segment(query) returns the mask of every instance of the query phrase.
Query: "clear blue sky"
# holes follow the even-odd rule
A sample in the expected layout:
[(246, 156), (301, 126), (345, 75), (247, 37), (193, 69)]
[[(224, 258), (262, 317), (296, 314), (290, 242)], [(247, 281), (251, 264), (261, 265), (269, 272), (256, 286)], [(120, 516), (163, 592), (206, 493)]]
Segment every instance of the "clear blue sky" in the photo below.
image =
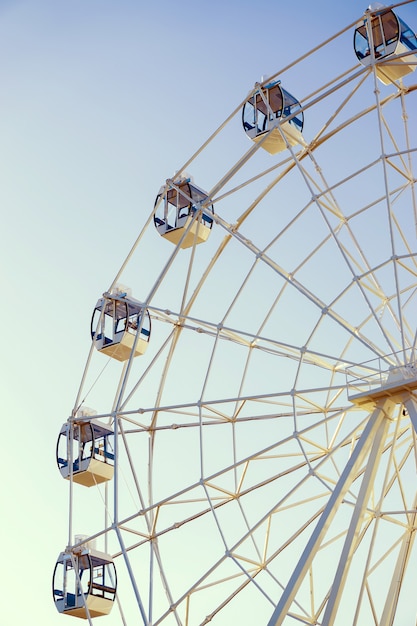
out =
[[(55, 561), (67, 538), (67, 490), (56, 469), (54, 456), (57, 435), (72, 407), (89, 347), (89, 320), (97, 297), (107, 288), (150, 211), (160, 185), (173, 174), (245, 96), (256, 80), (279, 69), (361, 16), (367, 5), (360, 1), (303, 0), (299, 3), (238, 0), (188, 0), (148, 2), (141, 0), (0, 0), (0, 174), (2, 322), (2, 418), (5, 429), (1, 458), (3, 499), (1, 519), (3, 568), (0, 575), (3, 603), (1, 625), (30, 624), (57, 626), (69, 619), (58, 615), (50, 598), (51, 576)], [(417, 25), (417, 7), (413, 4), (401, 13)], [(337, 72), (338, 59), (327, 59)]]

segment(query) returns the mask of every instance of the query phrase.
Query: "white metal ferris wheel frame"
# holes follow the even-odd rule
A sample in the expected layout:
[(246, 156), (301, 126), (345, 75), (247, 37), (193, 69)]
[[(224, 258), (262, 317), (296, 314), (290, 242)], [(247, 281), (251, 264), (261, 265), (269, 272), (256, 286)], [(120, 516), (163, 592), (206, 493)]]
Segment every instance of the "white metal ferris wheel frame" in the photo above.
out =
[[(232, 188), (225, 187), (262, 147), (262, 141), (251, 146), (208, 192), (207, 205), (213, 203), (215, 227), (223, 230), (225, 235), (188, 298), (184, 297), (180, 308), (174, 311), (154, 305), (154, 296), (180, 253), (180, 246), (173, 248), (143, 303), (155, 321), (173, 328), (172, 332), (131, 388), (133, 357), (124, 364), (111, 411), (98, 416), (113, 421), (115, 432), (115, 458), (122, 445), (141, 506), (127, 518), (118, 511), (121, 483), (116, 461), (113, 487), (106, 487), (105, 527), (89, 538), (106, 538), (114, 531), (121, 549), (113, 555), (123, 557), (143, 623), (147, 626), (172, 623), (194, 626), (189, 607), (192, 597), (205, 585), (212, 586), (209, 570), (179, 597), (171, 593), (169, 575), (165, 575), (157, 540), (172, 529), (157, 530), (157, 519), (165, 501), (147, 502), (129, 443), (129, 430), (149, 432), (149, 465), (152, 466), (152, 441), (157, 431), (169, 428), (166, 424), (158, 425), (158, 414), (165, 412), (179, 421), (170, 425), (173, 430), (194, 427), (202, 429), (217, 419), (231, 422), (220, 413), (225, 405), (234, 406), (233, 413), (236, 425), (262, 419), (262, 413), (245, 415), (242, 409), (245, 405), (274, 407), (281, 417), (303, 411), (324, 416), (324, 411), (304, 400), (312, 390), (301, 388), (257, 395), (240, 393), (226, 398), (206, 399), (202, 390), (199, 399), (193, 402), (164, 404), (164, 385), (182, 331), (189, 330), (219, 342), (231, 342), (252, 351), (260, 350), (341, 375), (356, 367), (367, 376), (415, 361), (415, 330), (412, 344), (405, 338), (410, 332), (401, 310), (400, 281), (397, 282), (396, 312), (388, 297), (385, 303), (398, 323), (401, 342), (394, 341), (381, 323), (376, 322), (391, 350), (380, 350), (356, 324), (352, 323), (299, 280), (295, 272), (280, 265), (268, 249), (247, 238), (241, 228), (260, 203), (292, 170), (297, 169), (319, 211), (323, 216), (344, 261), (376, 321), (381, 312), (371, 303), (363, 277), (376, 273), (366, 262), (366, 254), (361, 252), (361, 264), (357, 264), (340, 242), (334, 228), (326, 218), (327, 204), (331, 202), (333, 211), (343, 220), (344, 215), (335, 197), (335, 191), (352, 177), (348, 175), (334, 186), (328, 185), (315, 158), (315, 150), (371, 112), (377, 113), (385, 187), (384, 192), (389, 214), (395, 216), (390, 204), (393, 197), (386, 169), (394, 156), (403, 161), (405, 184), (412, 189), (413, 222), (417, 225), (417, 208), (412, 171), (411, 154), (415, 152), (408, 131), (406, 96), (417, 90), (417, 85), (397, 84), (395, 90), (382, 97), (374, 68), (354, 66), (302, 100), (302, 109), (306, 114), (328, 97), (350, 84), (353, 88), (312, 140), (297, 150), (288, 145), (288, 152), (275, 164)], [(249, 524), (241, 539), (230, 546), (216, 512), (225, 502), (239, 501), (240, 489), (217, 500), (209, 493), (221, 472), (209, 474), (171, 494), (167, 501), (174, 502), (183, 496), (192, 499), (194, 490), (201, 488), (206, 495), (206, 508), (200, 508), (197, 514), (178, 518), (177, 527), (186, 526), (201, 515), (212, 514), (226, 550), (217, 563), (231, 558), (244, 575), (239, 588), (225, 596), (201, 624), (214, 620), (241, 590), (251, 583), (267, 598), (272, 614), (268, 626), (297, 622), (330, 625), (335, 623), (351, 562), (363, 539), (364, 520), (369, 513), (369, 499), (382, 458), (387, 453), (394, 458), (396, 436), (404, 438), (406, 430), (400, 417), (406, 411), (415, 429), (417, 422), (417, 404), (414, 396), (415, 382), (400, 376), (398, 382), (390, 386), (383, 382), (364, 393), (350, 394), (353, 409), (362, 407), (369, 412), (350, 433), (352, 451), (325, 504), (300, 523), (300, 534), (317, 519), (317, 523), (286, 583), (278, 582), (282, 592), (279, 599), (256, 582), (268, 568), (274, 557), (259, 553), (259, 562), (244, 566), (237, 553), (246, 538), (255, 536), (258, 530), (281, 507), (286, 506), (288, 494), (274, 502), (253, 525)], [(222, 253), (231, 240), (246, 248), (254, 258), (269, 268), (354, 340), (371, 347), (383, 364), (377, 370), (349, 360), (348, 355), (338, 354), (336, 361), (326, 352), (263, 335), (263, 323), (257, 333), (194, 315), (193, 306)], [(331, 585), (320, 604), (312, 601), (311, 613), (303, 615), (297, 593), (307, 577), (312, 577), (312, 564), (322, 549), (326, 534), (342, 503), (352, 498), (352, 485), (361, 476), (360, 486), (344, 536), (343, 546)], [(147, 608), (130, 555), (146, 538), (133, 525), (139, 518), (145, 520), (149, 544), (169, 601), (167, 610), (153, 617), (153, 609)], [(399, 542), (400, 546), (380, 616), (373, 618), (378, 626), (393, 626), (403, 577), (410, 560), (417, 526), (417, 498), (403, 512), (409, 522)], [(397, 99), (401, 101), (407, 149), (387, 154), (384, 145), (384, 107)], [(129, 405), (142, 381), (164, 350), (168, 353), (161, 381), (153, 406), (132, 409)], [(232, 224), (217, 209), (221, 202), (264, 177), (269, 179), (263, 190)], [(370, 75), (374, 77), (375, 102), (335, 127), (333, 121)], [(350, 437), (346, 436), (333, 447), (311, 456), (303, 450), (305, 472), (320, 478), (327, 490), (332, 481), (320, 477), (320, 467), (347, 446)], [(277, 451), (277, 441), (249, 456), (235, 459), (234, 472), (242, 470), (241, 483), (250, 464)], [(185, 172), (241, 109), (243, 101), (180, 170)], [(152, 212), (109, 290), (119, 281), (152, 223)], [(73, 418), (89, 393), (86, 383), (94, 352), (92, 346), (73, 412)], [(356, 21), (266, 81), (278, 77), (355, 26)], [(73, 541), (74, 484), (70, 481), (68, 547)], [(335, 399), (346, 390), (346, 385), (331, 377), (329, 391)], [(307, 424), (302, 431), (295, 422), (293, 434), (300, 439), (308, 439), (313, 428)], [(411, 427), (411, 437), (403, 460), (416, 453), (414, 431)], [(377, 567), (373, 565), (364, 573), (362, 594), (372, 597), (368, 584), (368, 574)], [(303, 166), (304, 160), (310, 160), (319, 174), (314, 181)], [(128, 532), (139, 538), (132, 544), (126, 545), (124, 532), (130, 526)], [(382, 490), (385, 494), (394, 478), (387, 472)], [(120, 619), (124, 625), (130, 620), (120, 602)], [(155, 565), (151, 564), (148, 585), (153, 586)], [(148, 476), (148, 489), (152, 493), (152, 468)], [(194, 248), (191, 253), (190, 271), (197, 252)], [(186, 604), (185, 617), (178, 610), (182, 604)], [(397, 464), (397, 478), (400, 483), (401, 464)], [(399, 255), (393, 263), (408, 262)], [(263, 417), (268, 421), (272, 418), (267, 409)], [(358, 614), (351, 624), (360, 624)], [(410, 247), (409, 259), (416, 255)], [(150, 415), (149, 423), (140, 418)], [(267, 545), (269, 534), (267, 530), (264, 538)], [(402, 233), (405, 241), (411, 235)], [(378, 289), (373, 283), (369, 291)], [(112, 489), (113, 511), (110, 503)]]

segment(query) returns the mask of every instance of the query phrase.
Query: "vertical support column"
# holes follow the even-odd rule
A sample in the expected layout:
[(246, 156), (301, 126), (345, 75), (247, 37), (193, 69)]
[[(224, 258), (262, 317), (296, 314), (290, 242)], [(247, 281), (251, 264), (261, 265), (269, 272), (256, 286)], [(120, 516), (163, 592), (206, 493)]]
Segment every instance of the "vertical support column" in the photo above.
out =
[(374, 433), (372, 444), (361, 485), (341, 555), (340, 556), (338, 567), (335, 575), (323, 619), (323, 626), (333, 626), (336, 618), (346, 579), (348, 575), (353, 555), (357, 545), (357, 539), (361, 529), (364, 516), (380, 461), (389, 424), (396, 404), (390, 400), (385, 400), (377, 410), (386, 415), (384, 420), (382, 420)]
[(405, 400), (404, 399), (404, 404), (406, 408), (408, 413), (415, 432), (417, 433), (417, 399), (413, 397), (415, 396), (410, 395), (409, 394)]
[(409, 559), (416, 536), (417, 517), (414, 512), (410, 526), (404, 534), (400, 550), (394, 571), (392, 575), (390, 587), (387, 596), (380, 622), (380, 626), (393, 626), (394, 619), (400, 593), (402, 580), (409, 561)]
[[(349, 489), (359, 470), (364, 464), (367, 456), (372, 448), (372, 461), (375, 465), (373, 472), (377, 469), (378, 454), (377, 453), (389, 424), (389, 418), (395, 405), (391, 400), (383, 400), (376, 407), (370, 416), (367, 424), (354, 450), (350, 459), (341, 475), (325, 508), (283, 593), (267, 626), (281, 626), (296, 595), (310, 567), (312, 562), (324, 539), (329, 527), (337, 512), (339, 505)], [(369, 492), (372, 476), (369, 476), (362, 498), (363, 502)], [(359, 510), (356, 523), (352, 522), (351, 534), (356, 532), (356, 527), (361, 518)], [(341, 560), (337, 576), (342, 579), (342, 561)], [(360, 509), (367, 505), (361, 503)], [(333, 609), (329, 609), (332, 614)], [(375, 440), (379, 442), (374, 444)]]

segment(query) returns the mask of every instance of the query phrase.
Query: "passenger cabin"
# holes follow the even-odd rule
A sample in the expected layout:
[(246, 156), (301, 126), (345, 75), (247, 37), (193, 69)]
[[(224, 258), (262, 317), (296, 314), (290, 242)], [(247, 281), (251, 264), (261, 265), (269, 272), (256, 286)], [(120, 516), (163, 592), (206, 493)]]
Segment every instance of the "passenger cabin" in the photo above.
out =
[(246, 102), (242, 111), (242, 125), (249, 138), (255, 142), (262, 142), (260, 146), (271, 154), (275, 154), (285, 150), (288, 144), (294, 146), (302, 142), (302, 134), (304, 118), (300, 102), (280, 86), (280, 81), (276, 81), (264, 86), (260, 86)]
[(155, 201), (154, 224), (156, 229), (161, 236), (184, 249), (204, 242), (208, 239), (213, 223), (213, 205), (209, 203), (207, 193), (200, 189), (188, 178), (180, 178), (161, 188)]
[(105, 293), (103, 298), (99, 299), (93, 313), (91, 325), (91, 336), (95, 347), (98, 351), (119, 361), (126, 361), (134, 350), (133, 356), (143, 355), (147, 348), (150, 336), (150, 315), (140, 302), (131, 298), (127, 291), (117, 291), (110, 293)]
[[(371, 6), (363, 20), (357, 27), (354, 34), (354, 49), (357, 57), (362, 65), (368, 66), (376, 62), (375, 68), (377, 76), (383, 84), (388, 84), (416, 70), (417, 54), (417, 42), (415, 33), (390, 9), (385, 6), (373, 11)], [(410, 51), (413, 54), (405, 54)]]
[(117, 580), (114, 563), (108, 555), (89, 548), (81, 549), (77, 551), (63, 552), (59, 555), (53, 575), (53, 593), (55, 605), (59, 613), (85, 619), (93, 618), (108, 615), (112, 609), (116, 593)]
[(72, 477), (73, 482), (89, 487), (111, 480), (114, 473), (114, 461), (113, 430), (96, 419), (81, 419), (64, 424), (60, 432), (57, 443), (56, 454), (58, 467), (63, 478), (68, 480)]

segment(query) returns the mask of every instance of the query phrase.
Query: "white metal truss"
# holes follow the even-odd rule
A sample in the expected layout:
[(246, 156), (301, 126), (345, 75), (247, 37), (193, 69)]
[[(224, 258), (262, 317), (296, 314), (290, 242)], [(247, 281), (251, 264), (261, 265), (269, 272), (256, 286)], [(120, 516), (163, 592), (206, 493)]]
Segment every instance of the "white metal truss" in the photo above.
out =
[[(114, 559), (118, 577), (117, 602), (106, 624), (155, 626), (248, 625), (395, 626), (416, 623), (417, 601), (414, 589), (417, 558), (414, 539), (417, 526), (416, 447), (417, 402), (415, 387), (417, 296), (416, 196), (417, 72), (384, 86), (377, 80), (376, 65), (360, 66), (350, 48), (354, 23), (264, 82), (277, 79), (310, 91), (296, 94), (304, 113), (303, 143), (271, 157), (259, 143), (249, 143), (239, 123), (243, 101), (178, 172), (190, 171), (214, 207), (212, 232), (206, 243), (183, 250), (158, 236), (153, 224), (153, 207), (136, 241), (110, 286), (102, 285), (101, 292), (110, 292), (117, 283), (127, 284), (151, 315), (152, 329), (147, 353), (122, 364), (91, 349), (71, 415), (84, 406), (95, 407), (97, 418), (115, 429), (115, 470), (112, 482), (87, 489), (70, 481), (68, 546), (74, 543), (74, 532), (88, 532)], [(338, 57), (341, 71), (336, 77), (326, 59)], [(311, 76), (315, 67), (315, 81), (301, 82), (300, 76)]]

